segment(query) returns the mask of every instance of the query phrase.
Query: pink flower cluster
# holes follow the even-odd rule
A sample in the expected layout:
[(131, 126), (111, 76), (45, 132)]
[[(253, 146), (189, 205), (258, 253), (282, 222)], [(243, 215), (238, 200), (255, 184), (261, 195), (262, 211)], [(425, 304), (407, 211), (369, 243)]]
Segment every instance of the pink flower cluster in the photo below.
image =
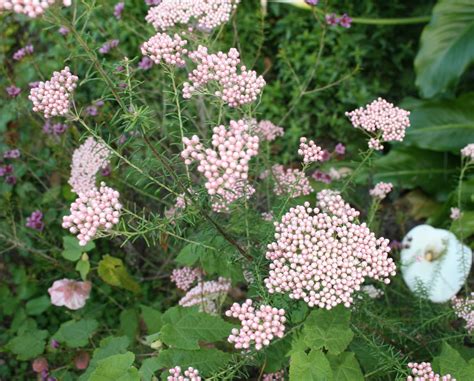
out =
[(249, 134), (249, 125), (243, 120), (235, 121), (231, 120), (228, 130), (224, 125), (213, 128), (212, 145), (214, 149), (210, 148), (204, 149), (198, 136), (194, 135), (191, 139), (183, 138), (185, 149), (180, 153), (186, 165), (190, 165), (193, 161), (199, 162), (198, 169), (206, 178), (205, 186), (211, 199), (213, 209), (218, 212), (228, 210), (228, 206), (233, 202), (243, 197), (248, 198), (256, 191), (248, 182), (249, 163), (252, 157), (258, 154), (259, 138)]
[(465, 299), (463, 298), (453, 297), (451, 301), (454, 310), (457, 316), (462, 319), (466, 321), (466, 327), (467, 331), (471, 334), (474, 330), (474, 292), (472, 292), (470, 296)]
[(255, 345), (255, 349), (259, 350), (269, 345), (271, 340), (276, 337), (281, 338), (284, 336), (285, 327), (284, 324), (286, 320), (285, 316), (285, 310), (274, 308), (268, 305), (261, 305), (257, 310), (252, 305), (252, 300), (248, 299), (241, 305), (234, 303), (228, 311), (225, 312), (226, 316), (236, 318), (240, 320), (242, 325), (241, 329), (234, 328), (228, 338), (229, 343), (234, 343), (236, 349), (249, 349), (251, 345)]
[(284, 381), (285, 370), (283, 368), (282, 370), (272, 373), (263, 374), (262, 381)]
[(65, 306), (73, 311), (84, 307), (86, 301), (89, 297), (91, 289), (91, 282), (83, 282), (66, 279), (54, 281), (52, 286), (47, 290), (50, 295), (52, 304), (58, 306)]
[(156, 30), (166, 30), (178, 24), (187, 24), (195, 20), (198, 28), (206, 31), (211, 30), (220, 25), (228, 21), (232, 12), (237, 6), (240, 0), (164, 0), (155, 7), (149, 9), (146, 19), (147, 22), (152, 24)]
[(207, 48), (200, 45), (196, 51), (189, 53), (189, 58), (198, 65), (188, 76), (188, 79), (191, 83), (185, 81), (183, 89), (183, 97), (187, 99), (191, 98), (194, 93), (206, 85), (210, 82), (216, 82), (220, 89), (215, 91), (215, 95), (220, 98), (231, 107), (237, 107), (255, 101), (265, 85), (265, 80), (254, 71), (248, 70), (245, 66), (241, 66), (239, 75), (237, 68), (240, 62), (239, 52), (235, 48), (231, 48), (228, 53), (219, 52), (216, 54), (209, 54)]
[[(29, 17), (34, 18), (38, 16), (43, 14), (48, 8), (56, 2), (56, 0), (0, 0), (0, 13), (4, 11), (12, 11), (18, 14), (23, 14)], [(64, 6), (71, 6), (71, 0), (63, 0)]]
[(195, 305), (199, 306), (200, 311), (212, 314), (217, 314), (217, 302), (224, 297), (229, 292), (231, 285), (231, 280), (221, 277), (216, 281), (212, 281), (200, 282), (193, 288), (179, 301), (179, 305), (186, 307), (191, 307)]
[(180, 35), (176, 34), (172, 37), (165, 33), (157, 33), (141, 46), (141, 50), (142, 54), (151, 58), (155, 64), (159, 64), (162, 60), (169, 65), (184, 66), (185, 62), (182, 56), (187, 54), (187, 49), (183, 48), (187, 44), (186, 40), (182, 39)]
[(38, 86), (30, 90), (29, 98), (33, 103), (33, 111), (43, 113), (46, 119), (50, 118), (53, 116), (65, 115), (69, 110), (70, 96), (77, 85), (78, 77), (71, 74), (69, 67), (65, 67), (61, 72), (54, 72), (52, 77), (49, 81), (43, 82), (39, 82)]
[(284, 130), (282, 127), (274, 125), (271, 121), (265, 120), (261, 120), (257, 125), (255, 129), (256, 134), (263, 140), (270, 141), (272, 141), (276, 139), (276, 138), (284, 135)]
[(408, 366), (411, 370), (413, 376), (416, 377), (408, 376), (406, 381), (457, 381), (449, 374), (442, 376), (434, 372), (432, 368), (431, 363), (427, 362), (423, 362), (421, 363), (409, 363)]
[(363, 129), (370, 134), (374, 135), (369, 142), (369, 147), (378, 150), (383, 149), (382, 141), (403, 141), (405, 134), (405, 130), (410, 126), (410, 122), (409, 118), (410, 112), (397, 107), (381, 98), (379, 98), (366, 106), (346, 113), (354, 127)]
[(389, 182), (378, 182), (374, 187), (374, 188), (369, 191), (370, 196), (377, 199), (382, 200), (387, 196), (387, 194), (391, 192), (393, 188), (393, 184)]
[(352, 18), (350, 17), (345, 13), (340, 17), (337, 17), (337, 15), (333, 13), (329, 14), (325, 14), (325, 20), (328, 25), (333, 26), (339, 25), (345, 28), (350, 28), (352, 23)]
[(197, 369), (190, 367), (186, 370), (185, 370), (183, 375), (181, 374), (182, 370), (181, 367), (177, 366), (176, 367), (169, 369), (170, 376), (167, 377), (167, 381), (200, 381), (202, 380)]
[(315, 162), (321, 162), (324, 160), (323, 149), (315, 144), (313, 140), (308, 141), (307, 137), (300, 137), (300, 144), (298, 154), (303, 157), (303, 163), (307, 164)]
[(179, 269), (174, 269), (171, 275), (170, 280), (176, 284), (176, 287), (186, 292), (196, 280), (201, 278), (202, 274), (201, 270), (197, 268), (184, 267)]
[(24, 47), (16, 51), (13, 55), (13, 59), (17, 61), (21, 61), (26, 55), (30, 55), (33, 54), (34, 50), (34, 49), (33, 45), (29, 44)]
[(306, 175), (301, 170), (290, 168), (285, 169), (283, 165), (274, 165), (270, 171), (266, 170), (260, 176), (261, 179), (265, 179), (271, 174), (275, 180), (274, 188), (273, 190), (275, 194), (279, 196), (284, 195), (289, 195), (294, 198), (297, 197), (310, 194), (313, 190)]
[(78, 194), (84, 194), (92, 190), (96, 190), (96, 175), (101, 169), (105, 169), (109, 164), (110, 149), (102, 143), (96, 141), (93, 137), (89, 137), (80, 147), (75, 150), (72, 157), (71, 174), (68, 182), (71, 186), (73, 191)]
[(268, 245), (267, 258), (271, 261), (269, 275), (265, 282), (266, 286), (270, 293), (288, 293), (291, 299), (302, 299), (311, 307), (316, 306), (322, 308), (330, 309), (342, 303), (349, 308), (353, 301), (352, 293), (359, 290), (366, 276), (389, 284), (388, 276), (394, 276), (396, 267), (392, 259), (388, 257), (389, 241), (383, 238), (377, 238), (364, 224), (358, 225), (355, 220), (359, 213), (343, 200), (339, 194), (328, 190), (318, 193), (318, 205), (321, 209), (311, 208), (309, 203), (292, 208), (283, 217), (281, 223), (276, 223), (275, 242)]
[(471, 143), (464, 147), (461, 151), (461, 156), (466, 158), (470, 160), (470, 161), (474, 161), (474, 143)]
[(77, 234), (80, 246), (85, 246), (88, 242), (94, 238), (99, 230), (109, 230), (119, 222), (120, 212), (122, 206), (119, 202), (119, 192), (105, 185), (105, 183), (101, 183), (100, 189), (92, 189), (84, 193), (79, 193), (78, 198), (71, 204), (70, 211), (71, 214), (63, 217), (62, 227), (69, 230), (72, 234)]

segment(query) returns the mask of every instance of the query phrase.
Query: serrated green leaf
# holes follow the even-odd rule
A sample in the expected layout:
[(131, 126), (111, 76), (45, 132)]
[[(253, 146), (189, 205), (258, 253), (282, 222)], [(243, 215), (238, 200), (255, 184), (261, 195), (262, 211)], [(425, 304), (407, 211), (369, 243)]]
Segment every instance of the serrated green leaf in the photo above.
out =
[(334, 355), (328, 355), (327, 357), (330, 363), (331, 368), (334, 376), (334, 380), (341, 381), (364, 381), (364, 377), (354, 353), (350, 352), (346, 352), (336, 356)]
[(449, 92), (454, 88), (462, 74), (474, 60), (474, 3), (470, 0), (439, 0), (433, 10), (431, 21), (425, 28), (421, 36), (420, 49), (415, 60), (415, 67), (417, 75), (416, 83), (420, 90), (423, 97), (430, 98), (436, 95)]
[(120, 314), (120, 331), (124, 334), (129, 338), (131, 342), (135, 341), (136, 336), (139, 328), (138, 313), (135, 309), (125, 309)]
[(459, 353), (448, 344), (443, 342), (440, 355), (433, 359), (433, 367), (434, 371), (440, 374), (444, 375), (449, 374), (458, 381), (472, 381), (472, 377), (474, 373), (474, 361), (466, 362)]
[(48, 296), (44, 295), (37, 298), (29, 300), (26, 304), (26, 311), (28, 315), (39, 315), (41, 314), (48, 309), (51, 305), (50, 299)]
[(87, 318), (77, 321), (73, 320), (63, 323), (53, 337), (56, 340), (67, 345), (69, 347), (73, 348), (82, 347), (86, 346), (89, 342), (89, 338), (91, 337), (98, 327), (98, 323), (96, 320)]
[(126, 336), (122, 336), (120, 337), (108, 337), (101, 340), (99, 348), (95, 349), (92, 356), (89, 366), (84, 374), (80, 376), (79, 381), (85, 381), (89, 380), (90, 375), (95, 369), (99, 361), (114, 355), (118, 354), (122, 354), (126, 353), (130, 342)]
[(319, 350), (312, 350), (308, 355), (303, 351), (296, 352), (291, 355), (290, 363), (289, 380), (292, 381), (333, 381), (333, 375), (329, 362), (323, 353)]
[(136, 356), (131, 352), (127, 352), (125, 353), (111, 356), (99, 361), (95, 370), (91, 374), (89, 381), (140, 381), (138, 370), (132, 366)]
[(278, 371), (287, 367), (288, 362), (289, 358), (289, 352), (291, 348), (291, 337), (287, 336), (283, 338), (283, 339), (270, 344), (270, 345), (265, 351), (266, 360), (265, 363), (265, 373), (273, 373)]
[(162, 366), (160, 360), (157, 358), (148, 358), (141, 363), (141, 366), (139, 370), (140, 378), (141, 376), (142, 381), (150, 381), (154, 375)]
[(81, 277), (82, 280), (85, 281), (90, 270), (90, 264), (89, 260), (81, 259), (76, 264), (75, 269), (80, 273)]
[(171, 324), (168, 323), (163, 326), (160, 332), (161, 340), (166, 344), (173, 347), (184, 349), (199, 349), (199, 341), (209, 342), (209, 343), (217, 341), (229, 335), (234, 325), (226, 322), (220, 317), (181, 308), (183, 315)]
[(81, 257), (82, 253), (87, 252), (95, 248), (95, 244), (91, 241), (84, 246), (80, 246), (78, 241), (76, 237), (67, 236), (63, 236), (63, 245), (64, 249), (61, 255), (66, 259), (70, 261), (77, 261)]
[(354, 335), (349, 326), (351, 313), (350, 310), (340, 305), (330, 310), (320, 309), (312, 311), (306, 320), (304, 325), (302, 334), (304, 341), (310, 348), (315, 349), (323, 348), (327, 349), (330, 354), (337, 354), (343, 352), (347, 347), (351, 341)]
[(6, 348), (14, 354), (16, 355), (18, 360), (28, 360), (33, 358), (43, 353), (46, 344), (45, 340), (48, 335), (48, 331), (42, 330), (32, 329), (34, 330), (26, 330), (22, 332), (17, 336), (12, 339), (7, 343)]
[(150, 307), (141, 305), (141, 309), (142, 313), (141, 315), (145, 324), (147, 328), (147, 333), (150, 335), (159, 331), (163, 324), (162, 313)]
[(122, 260), (118, 258), (113, 257), (109, 255), (105, 255), (99, 263), (98, 268), (98, 273), (101, 279), (106, 283), (110, 285), (126, 289), (135, 293), (140, 293), (140, 287), (138, 283), (130, 276)]
[(158, 356), (158, 363), (160, 367), (168, 369), (177, 365), (184, 369), (191, 367), (199, 370), (200, 374), (205, 377), (213, 375), (220, 369), (224, 368), (226, 365), (232, 358), (231, 354), (215, 349), (202, 349), (196, 350), (170, 349), (161, 351)]

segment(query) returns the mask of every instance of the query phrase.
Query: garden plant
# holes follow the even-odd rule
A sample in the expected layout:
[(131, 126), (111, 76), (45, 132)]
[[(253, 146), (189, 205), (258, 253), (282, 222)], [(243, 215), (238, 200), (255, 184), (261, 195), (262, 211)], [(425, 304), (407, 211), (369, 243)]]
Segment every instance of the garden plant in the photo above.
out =
[(473, 0), (339, 0), (263, 1), (251, 0), (0, 0), (0, 364), (0, 380), (152, 381), (247, 380), (263, 381), (474, 380), (474, 275), (471, 271), (474, 224), (474, 4)]

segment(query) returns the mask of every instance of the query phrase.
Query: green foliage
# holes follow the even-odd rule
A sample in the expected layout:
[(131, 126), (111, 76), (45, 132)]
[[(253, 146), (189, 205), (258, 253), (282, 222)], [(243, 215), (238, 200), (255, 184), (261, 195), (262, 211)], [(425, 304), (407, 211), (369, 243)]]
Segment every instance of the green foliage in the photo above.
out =
[(467, 381), (471, 380), (474, 373), (474, 359), (471, 359), (469, 362), (465, 361), (461, 355), (447, 343), (443, 343), (441, 352), (438, 356), (434, 358), (433, 363), (433, 369), (437, 372), (441, 374), (450, 374), (454, 378), (459, 381)]
[(59, 342), (64, 344), (71, 348), (83, 347), (88, 345), (90, 337), (92, 336), (97, 329), (99, 325), (97, 321), (93, 319), (86, 318), (78, 321), (72, 320), (62, 323), (58, 331), (54, 334), (53, 338)]
[(138, 283), (130, 276), (123, 262), (120, 258), (113, 257), (109, 255), (105, 255), (99, 263), (98, 268), (98, 273), (102, 280), (106, 283), (110, 285), (126, 289), (135, 293), (140, 293), (140, 287)]
[(140, 381), (138, 370), (132, 366), (136, 356), (131, 352), (125, 352), (127, 353), (114, 355), (98, 361), (96, 369), (91, 374), (89, 381)]
[(77, 238), (69, 236), (63, 236), (63, 245), (64, 249), (62, 252), (62, 256), (66, 259), (70, 261), (77, 261), (81, 257), (82, 253), (92, 251), (95, 247), (94, 241), (89, 242), (84, 246), (80, 246)]
[[(173, 307), (171, 311), (167, 311), (163, 317), (165, 323), (160, 331), (160, 337), (163, 342), (171, 347), (190, 350), (195, 349), (199, 349), (198, 343), (201, 341), (211, 343), (227, 337), (234, 325), (226, 322), (219, 317), (198, 312), (193, 309), (178, 307)], [(173, 318), (169, 319), (172, 314)]]
[(363, 381), (364, 377), (354, 353), (349, 352), (345, 352), (337, 356), (331, 355), (327, 355), (333, 374), (334, 380), (341, 381)]
[(328, 381), (333, 380), (332, 370), (328, 360), (322, 351), (316, 350), (311, 350), (308, 354), (303, 351), (297, 351), (291, 355), (289, 377), (290, 381), (308, 380), (309, 381)]
[(18, 360), (28, 360), (33, 358), (43, 353), (45, 346), (45, 340), (48, 336), (48, 332), (45, 330), (31, 329), (27, 329), (12, 339), (7, 343), (6, 348), (10, 351), (16, 356)]
[(302, 334), (305, 344), (312, 349), (318, 349), (323, 348), (332, 354), (338, 354), (344, 351), (351, 341), (354, 335), (349, 326), (351, 313), (350, 311), (342, 306), (339, 306), (331, 310), (319, 309), (312, 311), (304, 323)]
[(424, 30), (421, 36), (421, 46), (415, 61), (417, 76), (416, 83), (420, 90), (423, 97), (430, 98), (443, 93), (451, 93), (463, 73), (474, 60), (474, 4), (469, 0), (439, 0), (434, 8), (430, 24)]

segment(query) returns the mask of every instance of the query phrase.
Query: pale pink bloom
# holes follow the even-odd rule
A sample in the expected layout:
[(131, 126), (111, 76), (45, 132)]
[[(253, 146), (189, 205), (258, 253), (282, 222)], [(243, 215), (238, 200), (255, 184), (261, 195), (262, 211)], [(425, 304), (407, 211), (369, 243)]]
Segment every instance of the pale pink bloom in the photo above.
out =
[(450, 210), (450, 217), (452, 220), (456, 220), (460, 218), (461, 217), (461, 213), (460, 209), (456, 207), (452, 207)]
[(408, 363), (408, 366), (411, 370), (411, 372), (414, 377), (408, 376), (406, 380), (409, 381), (457, 381), (449, 374), (442, 376), (434, 372), (432, 368), (431, 363), (427, 362), (423, 362), (421, 363)]
[[(35, 18), (41, 15), (52, 5), (57, 1), (55, 0), (0, 0), (0, 13), (4, 11), (12, 11), (18, 14), (23, 14), (31, 18)], [(63, 0), (63, 6), (71, 6), (71, 0)]]
[(274, 141), (276, 138), (284, 135), (284, 130), (282, 127), (274, 125), (271, 121), (265, 120), (261, 120), (255, 127), (255, 133), (263, 140), (270, 141)]
[(202, 274), (201, 270), (197, 268), (183, 267), (184, 268), (174, 269), (171, 275), (170, 280), (176, 284), (176, 287), (186, 292), (197, 279), (201, 279)]
[(271, 222), (275, 219), (273, 212), (269, 211), (271, 212), (265, 212), (261, 213), (261, 216), (264, 221)]
[(225, 298), (225, 295), (229, 292), (231, 285), (230, 280), (222, 277), (219, 277), (217, 281), (211, 281), (199, 282), (195, 287), (188, 291), (186, 295), (179, 301), (179, 305), (186, 307), (199, 306), (199, 310), (211, 314), (217, 314), (217, 304), (221, 298)]
[(454, 310), (457, 316), (465, 321), (466, 325), (466, 329), (470, 334), (474, 332), (474, 292), (471, 292), (470, 296), (466, 298), (453, 297), (451, 301)]
[(187, 41), (181, 38), (181, 36), (175, 33), (173, 37), (165, 33), (158, 33), (152, 37), (141, 46), (141, 52), (144, 56), (148, 56), (156, 65), (163, 61), (167, 64), (178, 66), (184, 66), (185, 62), (183, 58), (188, 52), (184, 47), (187, 43)]
[(410, 125), (410, 120), (409, 118), (410, 112), (397, 107), (381, 98), (378, 99), (365, 106), (357, 109), (350, 112), (346, 112), (346, 116), (350, 119), (353, 126), (364, 130), (369, 133), (372, 137), (369, 143), (369, 147), (379, 150), (383, 148), (381, 142), (398, 141), (403, 141), (405, 135), (405, 131)]
[(321, 162), (324, 160), (323, 151), (321, 147), (317, 146), (313, 140), (309, 140), (305, 137), (300, 137), (300, 144), (298, 154), (303, 157), (303, 163), (307, 164), (315, 162)]
[(180, 366), (176, 366), (176, 367), (169, 369), (170, 376), (167, 377), (167, 381), (201, 381), (202, 379), (199, 375), (199, 371), (190, 366), (182, 375), (182, 370)]
[(63, 116), (68, 112), (70, 105), (70, 97), (77, 85), (78, 77), (72, 74), (71, 73), (69, 67), (65, 67), (61, 72), (54, 72), (52, 78), (45, 82), (39, 82), (39, 87), (31, 88), (29, 98), (33, 104), (33, 111), (42, 113), (46, 119), (56, 116)]
[(32, 364), (32, 368), (35, 373), (40, 373), (44, 372), (48, 370), (48, 363), (47, 359), (43, 357), (39, 357), (34, 360)]
[(461, 156), (466, 158), (472, 161), (474, 161), (474, 143), (471, 143), (464, 147), (461, 151)]
[(285, 310), (272, 307), (268, 305), (262, 305), (257, 309), (252, 306), (253, 301), (248, 299), (241, 305), (234, 303), (228, 311), (225, 312), (226, 316), (240, 319), (242, 327), (240, 330), (236, 328), (232, 329), (231, 334), (228, 338), (229, 342), (234, 344), (236, 349), (248, 350), (252, 344), (257, 351), (270, 344), (273, 339), (283, 337), (285, 329)]
[(270, 171), (266, 170), (260, 174), (260, 179), (265, 179), (271, 175), (275, 181), (273, 191), (277, 196), (285, 195), (289, 195), (293, 198), (310, 194), (313, 190), (305, 173), (298, 169), (289, 168), (285, 169), (282, 165), (274, 165)]
[(365, 224), (356, 223), (359, 212), (346, 203), (338, 193), (330, 190), (324, 190), (318, 193), (318, 207), (312, 208), (309, 203), (292, 208), (283, 216), (281, 222), (276, 224), (275, 241), (267, 246), (266, 258), (271, 261), (268, 278), (263, 281), (270, 293), (287, 293), (291, 299), (304, 300), (309, 306), (330, 309), (340, 304), (350, 307), (353, 302), (352, 294), (360, 289), (366, 278), (390, 282), (389, 277), (395, 275), (396, 265), (388, 255), (390, 249), (388, 240), (376, 237)]
[(214, 128), (212, 138), (212, 148), (205, 148), (196, 134), (191, 139), (183, 138), (184, 149), (181, 154), (187, 166), (198, 161), (198, 171), (203, 174), (206, 179), (205, 187), (211, 199), (213, 210), (217, 212), (228, 211), (229, 205), (239, 199), (244, 198), (248, 199), (256, 190), (248, 183), (249, 161), (258, 154), (259, 144), (259, 138), (250, 134), (250, 128), (247, 122), (243, 120), (235, 121), (231, 120), (229, 128), (222, 125)]
[(193, 62), (197, 64), (197, 67), (189, 73), (188, 78), (189, 82), (185, 82), (183, 86), (183, 98), (188, 99), (195, 93), (210, 83), (213, 88), (217, 87), (213, 94), (220, 98), (231, 107), (237, 107), (255, 101), (265, 85), (265, 81), (262, 76), (258, 76), (255, 71), (249, 70), (244, 66), (240, 66), (240, 75), (238, 72), (238, 66), (240, 63), (240, 54), (235, 48), (231, 48), (228, 53), (219, 52), (216, 54), (209, 54), (207, 48), (200, 45), (197, 50), (189, 53), (189, 57)]
[(157, 6), (150, 8), (146, 17), (146, 21), (152, 24), (156, 30), (160, 30), (164, 31), (178, 24), (188, 24), (193, 21), (197, 22), (197, 28), (208, 31), (228, 21), (232, 12), (241, 0), (163, 0)]
[(56, 280), (48, 290), (50, 295), (52, 304), (58, 306), (64, 306), (72, 310), (76, 310), (84, 307), (87, 299), (89, 298), (91, 289), (91, 283), (87, 281), (86, 282), (76, 281), (68, 279)]
[(369, 191), (370, 196), (377, 199), (382, 200), (387, 196), (387, 194), (391, 192), (393, 188), (393, 184), (388, 182), (378, 182), (374, 187), (374, 188)]
[(262, 381), (283, 381), (285, 380), (284, 375), (285, 377), (285, 370), (283, 369), (281, 370), (273, 373), (269, 373), (263, 374)]

